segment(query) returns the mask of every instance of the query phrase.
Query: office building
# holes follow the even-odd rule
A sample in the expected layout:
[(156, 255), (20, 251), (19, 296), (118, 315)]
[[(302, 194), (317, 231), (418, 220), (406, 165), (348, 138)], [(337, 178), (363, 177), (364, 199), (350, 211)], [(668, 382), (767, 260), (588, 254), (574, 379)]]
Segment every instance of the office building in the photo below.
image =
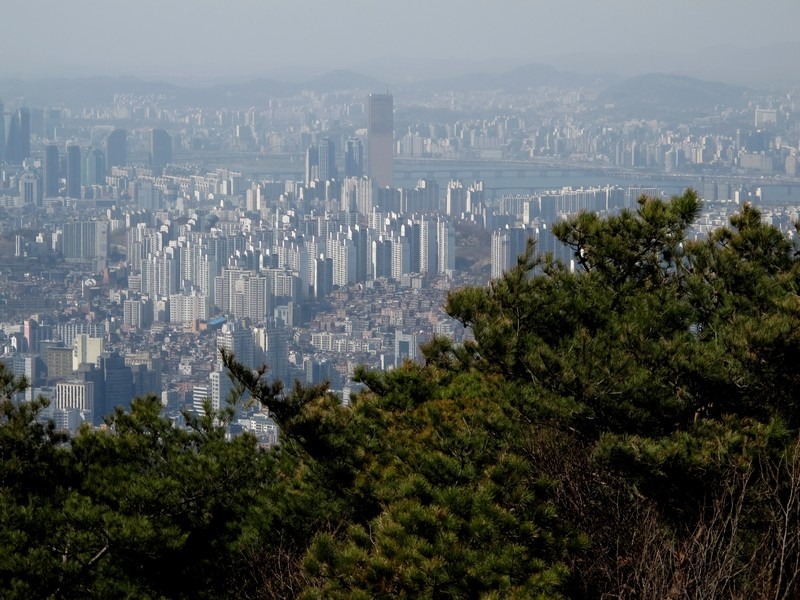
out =
[(80, 334), (75, 337), (73, 344), (73, 356), (72, 367), (74, 371), (78, 369), (81, 364), (92, 364), (96, 363), (104, 348), (104, 343), (103, 338), (96, 337), (92, 337), (87, 334)]
[(94, 147), (87, 148), (83, 162), (82, 177), (83, 185), (89, 187), (97, 185), (104, 185), (106, 170), (104, 153), (101, 149)]
[(335, 146), (333, 140), (326, 137), (319, 143), (318, 150), (318, 165), (319, 173), (318, 180), (323, 181), (337, 179), (338, 175), (335, 158)]
[(105, 142), (106, 166), (109, 174), (112, 167), (122, 167), (127, 166), (127, 130), (118, 128), (110, 133)]
[(20, 200), (25, 207), (36, 207), (42, 205), (42, 192), (43, 194), (42, 184), (39, 175), (32, 171), (26, 171), (20, 176), (19, 183), (19, 194)]
[(394, 366), (399, 368), (405, 360), (415, 360), (418, 355), (418, 350), (419, 342), (415, 333), (408, 334), (397, 328), (395, 331), (394, 358)]
[(26, 352), (35, 353), (39, 352), (39, 344), (42, 338), (42, 329), (38, 322), (35, 318), (28, 318), (23, 321), (23, 335), (26, 342), (25, 348)]
[(28, 108), (22, 107), (17, 110), (11, 117), (6, 145), (5, 159), (11, 163), (20, 163), (30, 156), (30, 113)]
[(344, 177), (360, 177), (364, 175), (363, 163), (364, 161), (364, 154), (362, 142), (357, 138), (350, 138), (345, 142), (344, 165)]
[(379, 187), (391, 187), (393, 183), (393, 97), (389, 94), (369, 94), (368, 115), (367, 164), (369, 177), (374, 180)]
[(82, 420), (91, 423), (93, 422), (95, 409), (95, 395), (94, 384), (89, 381), (79, 381), (58, 382), (56, 386), (55, 399), (54, 405), (55, 409), (68, 410), (76, 410), (80, 412)]
[(172, 162), (172, 138), (165, 130), (156, 128), (151, 131), (150, 162), (151, 166), (161, 168)]
[(129, 366), (132, 374), (133, 398), (142, 398), (151, 395), (160, 396), (162, 392), (160, 378), (160, 371), (150, 369), (144, 364), (133, 364)]
[(6, 140), (6, 129), (5, 124), (6, 124), (4, 104), (0, 98), (0, 164), (5, 160)]
[(67, 198), (82, 199), (81, 188), (81, 148), (76, 144), (68, 144), (66, 148), (67, 164), (66, 174), (67, 188)]
[(95, 410), (99, 416), (105, 416), (112, 413), (118, 407), (128, 410), (133, 397), (133, 377), (131, 367), (125, 364), (123, 357), (116, 353), (103, 352), (97, 360), (99, 370), (103, 373), (104, 389), (104, 395), (102, 399), (96, 399)]
[(307, 147), (305, 165), (305, 185), (308, 186), (314, 181), (319, 180), (319, 164), (318, 147), (315, 145)]
[(60, 177), (59, 166), (59, 153), (57, 144), (46, 144), (44, 152), (43, 172), (44, 178), (44, 197), (50, 198), (59, 196), (59, 181)]
[(52, 380), (68, 378), (73, 373), (72, 364), (73, 352), (72, 348), (66, 347), (55, 341), (41, 342), (40, 347), (43, 347), (44, 360), (47, 372), (48, 379)]

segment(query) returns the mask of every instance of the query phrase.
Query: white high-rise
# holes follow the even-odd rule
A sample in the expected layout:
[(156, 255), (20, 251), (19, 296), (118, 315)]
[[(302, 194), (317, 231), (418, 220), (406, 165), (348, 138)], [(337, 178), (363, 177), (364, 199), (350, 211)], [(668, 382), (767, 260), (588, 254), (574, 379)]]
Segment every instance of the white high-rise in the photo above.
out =
[(437, 272), (441, 274), (451, 274), (455, 269), (455, 229), (452, 222), (445, 218), (439, 217), (436, 225), (438, 254), (437, 259)]

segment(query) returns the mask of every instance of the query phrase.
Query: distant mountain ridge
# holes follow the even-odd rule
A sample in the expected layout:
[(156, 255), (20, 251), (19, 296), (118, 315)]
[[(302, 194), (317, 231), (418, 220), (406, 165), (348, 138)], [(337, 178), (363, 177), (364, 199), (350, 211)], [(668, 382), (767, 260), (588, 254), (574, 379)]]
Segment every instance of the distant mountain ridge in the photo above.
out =
[(694, 113), (710, 111), (719, 106), (738, 107), (745, 103), (748, 88), (744, 86), (708, 81), (686, 76), (657, 73), (633, 76), (610, 86), (597, 95), (596, 104), (598, 109), (612, 110), (635, 116), (645, 116), (652, 117), (673, 115), (681, 113)]
[(320, 92), (350, 90), (381, 90), (387, 88), (387, 83), (351, 71), (337, 70), (313, 78), (302, 83), (291, 83), (269, 78), (259, 78), (237, 83), (229, 83), (198, 87), (176, 85), (161, 81), (152, 81), (129, 77), (52, 78), (26, 80), (17, 78), (0, 80), (0, 98), (4, 98), (7, 104), (16, 103), (16, 99), (21, 98), (23, 103), (33, 106), (58, 105), (82, 105), (94, 103), (110, 102), (115, 94), (126, 94), (164, 96), (163, 105), (250, 106), (263, 104), (267, 97), (287, 97), (303, 91)]
[(127, 77), (52, 78), (25, 80), (19, 78), (0, 80), (0, 98), (4, 98), (7, 106), (22, 104), (33, 106), (59, 105), (76, 106), (110, 103), (115, 94), (125, 94), (161, 96), (160, 105), (191, 106), (245, 107), (263, 105), (266, 99), (288, 97), (304, 91), (319, 93), (352, 90), (360, 90), (366, 92), (439, 92), (500, 91), (508, 93), (522, 93), (540, 87), (574, 88), (588, 86), (605, 88), (598, 96), (598, 107), (613, 105), (616, 109), (637, 111), (641, 109), (675, 111), (702, 110), (715, 105), (737, 103), (744, 97), (746, 87), (707, 81), (679, 75), (655, 74), (641, 75), (620, 81), (618, 77), (573, 73), (546, 65), (531, 63), (499, 73), (479, 73), (400, 84), (394, 84), (350, 70), (336, 70), (299, 82), (288, 82), (273, 78), (256, 78), (248, 81), (194, 87)]
[(531, 89), (544, 86), (567, 87), (578, 87), (590, 84), (596, 81), (597, 76), (562, 71), (551, 66), (534, 63), (529, 63), (498, 74), (480, 73), (459, 76), (452, 78), (440, 78), (421, 82), (409, 87), (439, 91), (452, 91), (456, 92), (471, 91), (500, 90), (511, 93), (521, 93)]

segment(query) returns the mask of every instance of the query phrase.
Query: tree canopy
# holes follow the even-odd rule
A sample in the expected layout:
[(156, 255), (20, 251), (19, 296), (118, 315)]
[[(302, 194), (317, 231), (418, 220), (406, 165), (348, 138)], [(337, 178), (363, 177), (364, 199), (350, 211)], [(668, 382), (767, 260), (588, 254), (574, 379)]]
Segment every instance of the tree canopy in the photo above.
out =
[(209, 411), (180, 429), (161, 416), (156, 398), (139, 398), (128, 413), (115, 412), (105, 430), (84, 430), (70, 440), (35, 419), (42, 402), (15, 404), (9, 398), (25, 384), (3, 372), (0, 381), (0, 590), (7, 597), (478, 598), (794, 598), (800, 594), (800, 414), (796, 392), (800, 365), (800, 265), (794, 243), (749, 205), (706, 239), (692, 242), (686, 237), (702, 206), (692, 190), (670, 200), (641, 198), (637, 209), (605, 218), (587, 212), (557, 223), (552, 231), (574, 251), (577, 273), (530, 246), (516, 267), (484, 288), (465, 288), (449, 294), (446, 311), (470, 329), (474, 338), (460, 346), (437, 336), (422, 348), (423, 360), (382, 373), (359, 369), (353, 377), (367, 388), (345, 405), (323, 385), (282, 387), (222, 354), (240, 395), (245, 391), (269, 410), (280, 426), (280, 445), (263, 451), (249, 434), (227, 440), (223, 432), (233, 410)]

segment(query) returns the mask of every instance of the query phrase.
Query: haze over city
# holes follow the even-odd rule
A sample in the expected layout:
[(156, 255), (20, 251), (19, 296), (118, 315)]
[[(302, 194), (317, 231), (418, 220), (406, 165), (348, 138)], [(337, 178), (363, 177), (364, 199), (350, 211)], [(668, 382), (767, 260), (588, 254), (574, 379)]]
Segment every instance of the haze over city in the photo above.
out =
[(799, 0), (562, 0), (430, 1), (206, 0), (8, 0), (0, 20), (0, 598), (517, 598), (800, 599), (800, 85)]
[(649, 71), (671, 72), (746, 84), (785, 83), (798, 75), (791, 59), (797, 55), (795, 28), (800, 16), (800, 3), (793, 0), (775, 0), (762, 4), (751, 0), (654, 2), (570, 0), (561, 2), (506, 0), (490, 3), (478, 0), (435, 2), (416, 0), (394, 3), (357, 0), (342, 3), (238, 0), (224, 3), (143, 0), (135, 3), (82, 0), (67, 3), (37, 0), (11, 3), (4, 8), (4, 30), (0, 42), (0, 77), (125, 76), (201, 84), (266, 76), (300, 78), (344, 68), (396, 82), (484, 71), (499, 71), (534, 62), (580, 72), (602, 71), (628, 75)]

